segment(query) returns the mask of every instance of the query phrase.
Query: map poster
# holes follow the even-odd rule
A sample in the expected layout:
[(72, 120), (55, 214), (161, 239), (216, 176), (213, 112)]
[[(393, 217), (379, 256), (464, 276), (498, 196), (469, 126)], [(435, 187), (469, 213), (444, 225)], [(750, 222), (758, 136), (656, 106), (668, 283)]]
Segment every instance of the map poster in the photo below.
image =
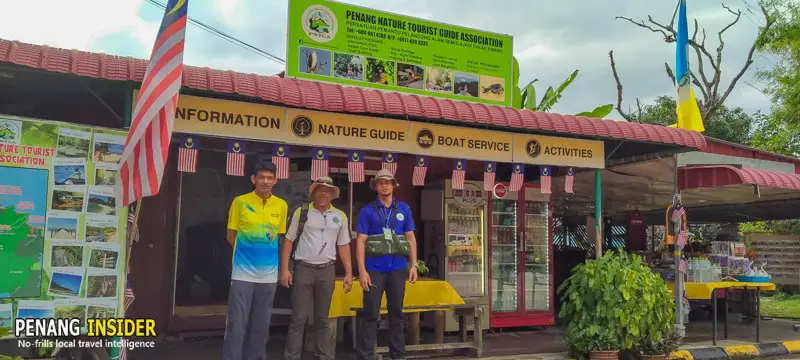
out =
[(17, 297), (35, 297), (41, 293), (43, 251), (44, 247), (45, 219), (47, 208), (48, 171), (43, 169), (35, 169), (0, 166), (0, 298)]
[(127, 266), (118, 262), (125, 260), (125, 237), (118, 234), (126, 234), (127, 209), (117, 209), (113, 189), (114, 176), (118, 168), (119, 156), (126, 135), (124, 131), (0, 115), (0, 327), (24, 317), (75, 317), (84, 319), (88, 316), (114, 317), (120, 314)]
[(286, 76), (390, 91), (507, 106), (512, 104), (513, 37), (509, 35), (499, 34), (359, 7), (338, 2), (322, 0), (289, 0), (289, 8)]

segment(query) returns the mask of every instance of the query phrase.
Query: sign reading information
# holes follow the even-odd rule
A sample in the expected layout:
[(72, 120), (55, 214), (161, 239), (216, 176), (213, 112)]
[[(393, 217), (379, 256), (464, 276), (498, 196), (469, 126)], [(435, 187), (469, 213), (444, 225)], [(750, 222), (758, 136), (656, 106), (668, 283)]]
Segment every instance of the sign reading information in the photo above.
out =
[(323, 0), (289, 0), (289, 11), (287, 51), (287, 76), (400, 92), (500, 105), (511, 106), (513, 62), (513, 37), (450, 25)]

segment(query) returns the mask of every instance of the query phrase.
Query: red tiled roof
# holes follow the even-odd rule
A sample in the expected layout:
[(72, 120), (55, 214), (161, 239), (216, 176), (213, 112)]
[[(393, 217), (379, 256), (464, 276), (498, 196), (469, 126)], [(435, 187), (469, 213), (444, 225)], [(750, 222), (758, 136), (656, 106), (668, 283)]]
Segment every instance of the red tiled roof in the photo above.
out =
[[(653, 125), (587, 118), (578, 116), (520, 110), (504, 107), (394, 93), (301, 80), (196, 67), (185, 66), (182, 86), (193, 89), (247, 96), (286, 106), (334, 112), (416, 117), (530, 130), (604, 138), (677, 145), (701, 150), (706, 144), (705, 138), (700, 133)], [(103, 54), (55, 48), (0, 39), (0, 61), (43, 70), (111, 80), (141, 82), (146, 69), (147, 60)]]
[(684, 167), (680, 169), (679, 180), (679, 188), (684, 189), (705, 188), (732, 185), (757, 185), (777, 189), (800, 190), (800, 174), (786, 173), (746, 168), (739, 168), (727, 165), (715, 165), (713, 166), (698, 166)]

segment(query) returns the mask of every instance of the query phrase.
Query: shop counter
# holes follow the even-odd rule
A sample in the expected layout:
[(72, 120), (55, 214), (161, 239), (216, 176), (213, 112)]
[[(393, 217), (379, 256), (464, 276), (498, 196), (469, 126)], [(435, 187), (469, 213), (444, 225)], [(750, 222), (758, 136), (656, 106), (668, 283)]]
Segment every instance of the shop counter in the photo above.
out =
[[(727, 282), (713, 282), (707, 283), (685, 282), (684, 286), (686, 297), (690, 300), (711, 301), (712, 305), (713, 321), (712, 329), (713, 333), (713, 345), (717, 346), (717, 300), (718, 296), (715, 295), (716, 290), (724, 290), (725, 298), (728, 299), (728, 291), (731, 289), (738, 289), (746, 291), (754, 291), (756, 300), (756, 343), (760, 342), (760, 327), (761, 315), (760, 311), (761, 291), (776, 291), (775, 283), (747, 282), (725, 281)], [(728, 339), (728, 307), (726, 303), (725, 309), (724, 332), (724, 338)], [(674, 290), (674, 281), (668, 281), (667, 284), (671, 294)]]

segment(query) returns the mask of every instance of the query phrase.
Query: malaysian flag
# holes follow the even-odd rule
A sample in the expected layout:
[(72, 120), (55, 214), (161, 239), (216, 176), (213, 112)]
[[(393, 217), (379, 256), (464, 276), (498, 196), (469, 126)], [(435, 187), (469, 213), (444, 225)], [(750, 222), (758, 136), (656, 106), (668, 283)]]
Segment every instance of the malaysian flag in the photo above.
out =
[(678, 269), (680, 273), (687, 274), (688, 263), (687, 260), (682, 258), (679, 262), (679, 267)]
[(674, 222), (678, 222), (684, 214), (685, 213), (685, 209), (681, 205), (677, 205), (672, 213), (671, 217), (671, 221)]
[(540, 189), (542, 194), (551, 194), (552, 183), (551, 172), (551, 167), (547, 166), (540, 166)]
[(245, 176), (246, 149), (246, 143), (239, 140), (230, 140), (228, 143), (226, 170), (226, 174), (232, 176)]
[(496, 162), (486, 161), (484, 165), (484, 177), (483, 181), (484, 185), (484, 191), (492, 191), (495, 184), (496, 172)]
[(132, 113), (131, 126), (127, 135), (120, 161), (115, 190), (116, 206), (125, 207), (143, 197), (155, 195), (159, 192), (160, 186), (168, 156), (179, 92), (182, 82), (184, 44), (188, 5), (188, 0), (168, 0), (165, 11)]
[(569, 167), (568, 166), (567, 171), (565, 178), (565, 192), (569, 194), (574, 194), (574, 182), (575, 168), (573, 167)]
[(510, 183), (509, 187), (509, 191), (517, 192), (521, 189), (523, 184), (524, 184), (525, 166), (524, 164), (515, 163), (513, 165), (513, 169)]
[(329, 171), (328, 156), (328, 152), (327, 148), (312, 148), (312, 162), (311, 179), (315, 180), (321, 177), (327, 177)]
[(397, 166), (398, 158), (397, 153), (384, 153), (382, 158), (382, 162), (381, 167), (391, 172), (392, 175), (394, 176), (397, 170)]
[(676, 244), (679, 248), (683, 248), (688, 242), (688, 233), (680, 228)]
[(365, 181), (364, 160), (364, 153), (361, 151), (350, 151), (348, 154), (348, 178), (351, 183), (360, 183)]
[(466, 161), (462, 159), (456, 159), (453, 161), (452, 180), (452, 188), (454, 189), (463, 190), (465, 182)]
[(412, 181), (412, 186), (424, 186), (427, 169), (427, 158), (421, 155), (417, 155), (416, 161), (413, 172)]
[[(136, 223), (135, 206), (129, 206), (128, 213), (128, 237), (126, 254), (130, 257), (130, 252), (134, 243), (138, 242), (139, 238), (139, 234), (138, 227)], [(126, 263), (126, 285), (123, 302), (123, 309), (119, 317), (124, 317), (130, 307), (135, 300), (135, 296), (128, 277), (130, 268), (129, 265), (129, 260)], [(119, 347), (111, 347), (111, 359), (123, 360), (127, 359), (127, 348), (123, 346)], [(120, 341), (121, 337), (115, 337), (114, 341)]]
[(274, 144), (272, 151), (272, 161), (276, 168), (277, 172), (276, 177), (279, 179), (289, 179), (289, 146), (284, 144)]
[(181, 141), (178, 151), (178, 171), (183, 172), (190, 172), (192, 173), (196, 172), (198, 156), (199, 140), (198, 138), (191, 136), (184, 136)]

